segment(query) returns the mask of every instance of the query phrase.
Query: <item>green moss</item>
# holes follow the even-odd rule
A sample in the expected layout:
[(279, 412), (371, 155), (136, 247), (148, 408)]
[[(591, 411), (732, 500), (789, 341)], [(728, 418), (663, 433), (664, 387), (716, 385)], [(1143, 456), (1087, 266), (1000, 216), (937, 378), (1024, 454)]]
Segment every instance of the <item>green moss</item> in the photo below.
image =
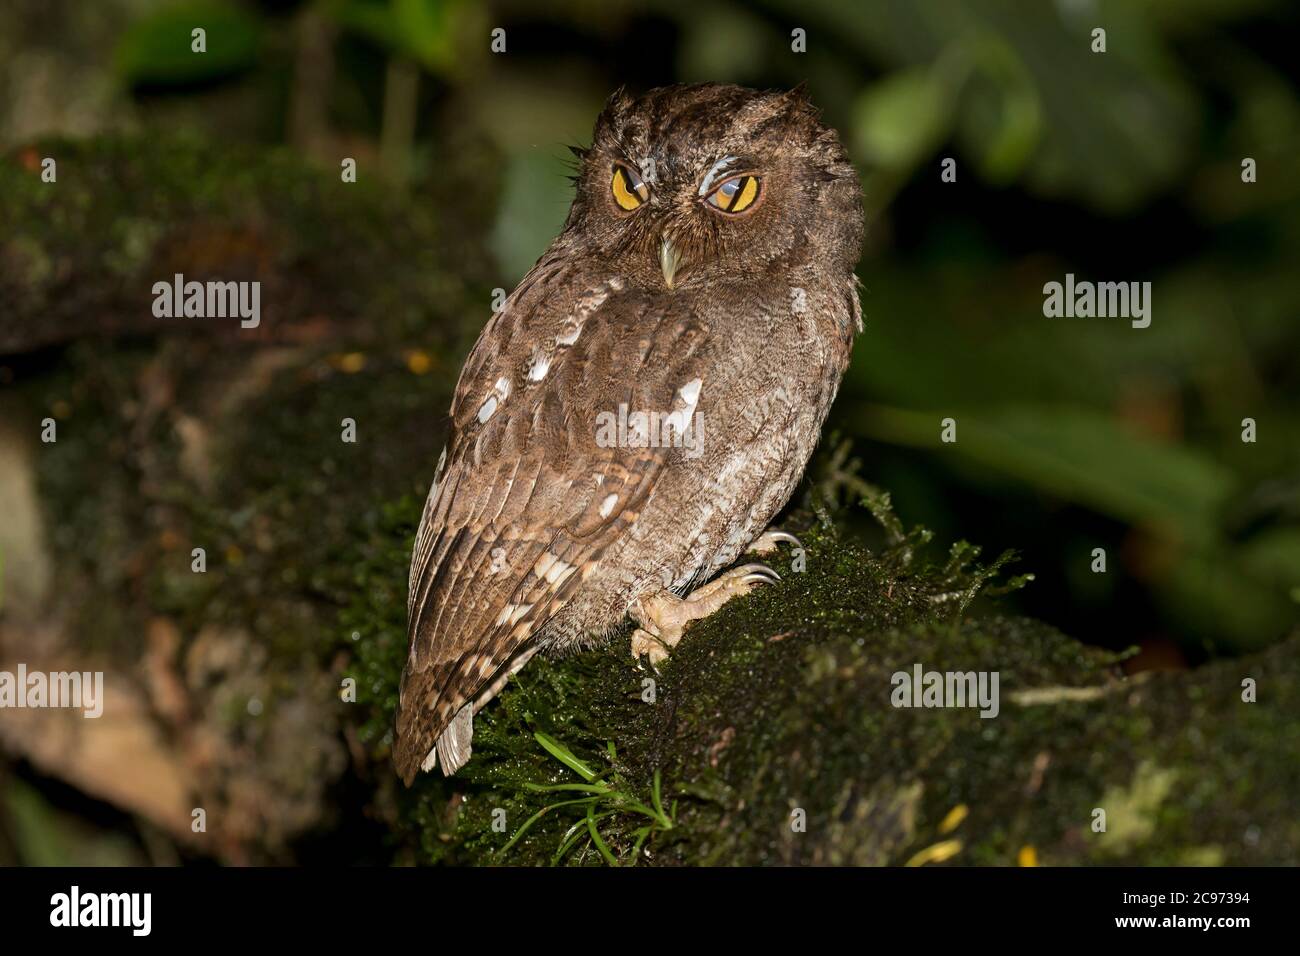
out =
[[(484, 179), (480, 169), (445, 168), (422, 194), (404, 195), (380, 188), (376, 176), (362, 174), (356, 183), (343, 183), (337, 169), (310, 167), (289, 154), (185, 137), (49, 139), (0, 155), (0, 221), (23, 227), (0, 237), (0, 301), (7, 303), (0, 348), (11, 351), (91, 332), (158, 327), (150, 315), (153, 284), (181, 272), (189, 278), (256, 279), (263, 283), (263, 323), (254, 339), (302, 342), (330, 323), (343, 328), (342, 340), (427, 346), (430, 328), (457, 334), (485, 313), (493, 278), (471, 222), (442, 230), (441, 208), (461, 209), (467, 195), (482, 196)], [(40, 162), (45, 156), (57, 160), (58, 182), (42, 183)], [(471, 293), (481, 307), (471, 312), (461, 308)]]
[[(361, 531), (373, 502), (412, 489), (413, 462), (436, 460), (455, 353), (469, 329), (488, 310), (486, 259), (472, 232), (444, 235), (437, 214), (442, 190), (453, 194), (466, 179), (447, 169), (428, 195), (396, 197), (365, 175), (360, 183), (342, 184), (336, 170), (312, 168), (280, 152), (234, 149), (191, 138), (47, 140), (0, 157), (0, 220), (24, 225), (0, 239), (0, 297), (7, 303), (0, 348), (30, 349), (46, 343), (74, 341), (17, 381), (17, 389), (34, 421), (50, 414), (58, 420), (58, 442), (41, 446), (38, 481), (71, 625), (87, 646), (129, 655), (139, 652), (150, 615), (173, 617), (187, 635), (206, 624), (246, 628), (280, 652), (322, 655), (329, 644), (319, 639), (350, 584), (350, 570), (337, 559)], [(185, 334), (158, 339), (122, 336), (123, 331), (182, 331), (152, 318), (151, 285), (179, 271), (189, 276), (257, 279), (263, 283), (263, 325), (242, 336), (235, 322), (187, 320)], [(41, 183), (39, 158), (58, 160), (58, 182)], [(206, 549), (207, 573), (191, 571), (191, 549)], [(356, 421), (357, 442), (341, 441), (342, 419)]]
[[(1035, 621), (958, 612), (986, 571), (958, 560), (906, 560), (915, 540), (872, 554), (823, 523), (803, 533), (808, 564), (803, 574), (778, 561), (784, 582), (736, 601), (693, 627), (658, 675), (635, 664), (626, 651), (626, 629), (605, 648), (560, 661), (534, 660), (476, 720), (475, 757), (452, 781), (426, 774), (397, 798), (394, 820), (420, 862), (547, 864), (584, 808), (552, 811), (504, 854), (499, 852), (529, 817), (558, 798), (526, 787), (579, 780), (536, 744), (535, 730), (556, 736), (593, 767), (608, 767), (607, 743), (617, 744), (615, 768), (638, 793), (647, 793), (658, 770), (668, 798), (679, 800), (672, 831), (654, 834), (641, 860), (661, 864), (902, 863), (941, 841), (957, 840), (954, 863), (1014, 863), (1026, 845), (1045, 863), (1122, 862), (1294, 862), (1300, 833), (1281, 799), (1247, 782), (1280, 772), (1294, 779), (1294, 670), (1288, 664), (1276, 678), (1273, 702), (1242, 704), (1235, 675), (1248, 665), (1227, 660), (1195, 672), (1122, 681), (1112, 655), (1086, 647)], [(386, 761), (397, 678), (405, 656), (403, 574), (419, 504), (413, 497), (390, 508), (367, 547), (357, 598), (344, 614), (344, 629), (359, 633), (354, 664), (371, 694), (364, 703), (366, 738), (379, 761)], [(890, 705), (891, 676), (919, 662), (931, 670), (995, 670), (1000, 674), (1001, 712), (995, 720), (961, 709), (897, 709)], [(643, 820), (625, 813), (602, 821), (601, 834), (625, 862)], [(940, 822), (958, 805), (968, 811), (954, 831), (941, 833)], [(1287, 660), (1281, 647), (1248, 666), (1273, 669)], [(568, 855), (566, 862), (602, 863), (591, 848)], [(1107, 810), (1108, 832), (1092, 832), (1093, 809)], [(807, 819), (804, 833), (791, 828), (796, 809)], [(505, 810), (506, 828), (492, 827), (497, 809)], [(645, 702), (647, 680), (654, 680), (654, 703)]]

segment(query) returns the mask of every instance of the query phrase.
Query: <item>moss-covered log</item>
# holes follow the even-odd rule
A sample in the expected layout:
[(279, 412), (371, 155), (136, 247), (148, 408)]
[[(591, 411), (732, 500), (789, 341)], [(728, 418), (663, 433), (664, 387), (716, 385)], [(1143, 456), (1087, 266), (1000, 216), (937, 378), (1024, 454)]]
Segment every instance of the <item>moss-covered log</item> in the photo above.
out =
[[(157, 729), (150, 758), (176, 761), (178, 797), (162, 825), (203, 852), (225, 860), (302, 859), (307, 845), (359, 820), (379, 821), (343, 851), (356, 860), (473, 863), (609, 862), (697, 863), (1296, 863), (1300, 831), (1289, 804), (1300, 786), (1296, 638), (1263, 654), (1186, 671), (1123, 678), (1115, 659), (1039, 623), (1000, 615), (990, 595), (1000, 572), (962, 545), (948, 553), (898, 529), (881, 497), (866, 496), (886, 533), (860, 537), (839, 464), (816, 473), (788, 526), (804, 536), (805, 552), (775, 558), (783, 579), (694, 626), (659, 674), (632, 662), (624, 632), (606, 648), (561, 661), (534, 660), (476, 720), (475, 757), (456, 779), (426, 776), (405, 791), (387, 764), (395, 689), (404, 653), (406, 566), (420, 503), (442, 440), (442, 421), (465, 330), (487, 313), (489, 282), (475, 229), (437, 225), (457, 209), (337, 186), (337, 175), (251, 154), (234, 159), (193, 143), (105, 141), (37, 146), (0, 160), (0, 288), (6, 299), (1, 422), (5, 575), (0, 664), (72, 656), (104, 667)], [(270, 282), (266, 327), (255, 336), (186, 334), (149, 316), (149, 285), (175, 271)], [(895, 708), (894, 674), (926, 671), (998, 673), (999, 714), (983, 719), (975, 708)], [(33, 748), (30, 736), (0, 734), (5, 747), (94, 794), (148, 814), (147, 804)], [(233, 253), (214, 236), (258, 236), (253, 265)], [(42, 184), (32, 156), (61, 155), (58, 185)], [(209, 833), (188, 833), (187, 806), (207, 808)], [(38, 441), (43, 418), (56, 419), (58, 441)], [(120, 778), (132, 775), (130, 750), (118, 754)], [(193, 572), (193, 548), (204, 548), (207, 571)], [(342, 420), (356, 422), (357, 442), (342, 440)], [(356, 680), (356, 702), (339, 699), (347, 679)], [(1242, 699), (1247, 678), (1257, 686), (1257, 703)]]
[[(548, 862), (587, 809), (582, 804), (550, 810), (505, 852), (499, 852), (531, 815), (575, 793), (534, 792), (532, 785), (583, 782), (537, 741), (536, 731), (569, 747), (590, 769), (617, 773), (620, 783), (593, 804), (604, 816), (597, 831), (617, 858), (626, 862), (648, 817), (619, 803), (621, 794), (649, 804), (657, 771), (665, 803), (678, 802), (671, 829), (657, 827), (643, 850), (645, 860), (661, 863), (883, 864), (947, 860), (968, 863), (1279, 863), (1297, 860), (1300, 828), (1289, 808), (1300, 781), (1300, 743), (1292, 731), (1299, 702), (1294, 639), (1264, 654), (1184, 672), (1121, 677), (1115, 659), (1033, 621), (962, 610), (983, 579), (959, 547), (956, 559), (929, 566), (900, 545), (875, 554), (821, 526), (805, 537), (806, 569), (777, 564), (785, 579), (696, 624), (659, 674), (639, 668), (628, 656), (626, 632), (607, 649), (562, 662), (534, 661), (476, 721), (475, 757), (459, 780), (421, 779), (400, 816), (421, 835), (426, 857), (464, 862)], [(402, 657), (401, 583), (383, 587), (402, 555), (396, 548), (369, 567), (375, 583), (346, 617), (365, 637), (361, 657), (369, 686), (390, 688)], [(893, 707), (894, 674), (925, 670), (999, 673), (1000, 712), (983, 719), (977, 709)], [(602, 860), (584, 827), (565, 860)], [(383, 732), (392, 694), (376, 699), (374, 731)], [(1247, 677), (1258, 685), (1258, 702), (1242, 700)], [(505, 832), (492, 829), (496, 809), (504, 809)]]

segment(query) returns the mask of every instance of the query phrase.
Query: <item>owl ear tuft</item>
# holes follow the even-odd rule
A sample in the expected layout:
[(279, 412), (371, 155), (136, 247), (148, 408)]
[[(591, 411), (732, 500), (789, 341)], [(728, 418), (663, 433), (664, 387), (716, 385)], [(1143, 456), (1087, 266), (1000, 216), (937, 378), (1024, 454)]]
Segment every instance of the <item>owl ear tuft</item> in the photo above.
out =
[(798, 118), (809, 124), (811, 129), (816, 129), (820, 123), (821, 110), (811, 101), (807, 80), (803, 80), (791, 89), (780, 95), (778, 112), (790, 118)]
[(615, 129), (619, 127), (625, 115), (633, 102), (633, 98), (627, 91), (626, 86), (621, 85), (608, 97), (603, 108), (596, 120), (593, 132), (593, 147), (612, 136)]
[(616, 114), (620, 114), (624, 112), (629, 108), (633, 101), (633, 97), (628, 91), (625, 84), (619, 86), (609, 97), (606, 102), (604, 109), (605, 112)]

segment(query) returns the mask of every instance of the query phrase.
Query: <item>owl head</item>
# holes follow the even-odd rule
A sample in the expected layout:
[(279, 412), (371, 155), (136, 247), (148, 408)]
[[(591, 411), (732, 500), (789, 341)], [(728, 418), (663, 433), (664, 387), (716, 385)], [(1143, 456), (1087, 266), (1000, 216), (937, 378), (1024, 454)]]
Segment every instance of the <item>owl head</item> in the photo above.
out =
[(577, 194), (559, 243), (613, 265), (626, 281), (658, 289), (715, 289), (719, 281), (741, 282), (790, 273), (804, 265), (851, 273), (859, 255), (863, 229), (860, 181), (834, 130), (823, 125), (801, 86), (789, 92), (760, 92), (732, 85), (704, 84), (657, 88), (638, 98), (616, 91), (596, 121), (591, 147), (578, 151)]

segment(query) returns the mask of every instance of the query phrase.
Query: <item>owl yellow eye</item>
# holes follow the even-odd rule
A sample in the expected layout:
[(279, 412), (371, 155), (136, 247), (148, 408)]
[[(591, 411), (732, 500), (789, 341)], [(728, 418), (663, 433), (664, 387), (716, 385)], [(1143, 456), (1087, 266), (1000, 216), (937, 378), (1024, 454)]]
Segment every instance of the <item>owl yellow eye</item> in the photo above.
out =
[(734, 177), (720, 184), (707, 198), (708, 202), (717, 209), (732, 214), (740, 213), (753, 206), (761, 192), (760, 177), (746, 175)]
[(616, 202), (620, 208), (626, 211), (634, 210), (644, 203), (649, 197), (649, 189), (635, 172), (624, 166), (615, 165), (611, 185), (612, 193)]

